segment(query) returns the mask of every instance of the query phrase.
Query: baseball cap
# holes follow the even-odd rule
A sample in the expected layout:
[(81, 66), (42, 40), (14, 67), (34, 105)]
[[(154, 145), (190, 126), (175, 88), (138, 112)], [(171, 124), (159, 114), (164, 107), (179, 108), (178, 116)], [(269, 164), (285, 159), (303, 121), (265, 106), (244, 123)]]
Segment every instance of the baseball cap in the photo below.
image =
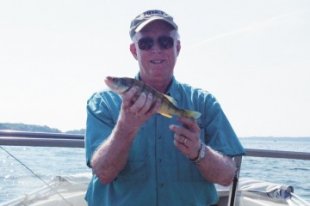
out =
[(176, 23), (174, 22), (173, 17), (163, 11), (159, 10), (147, 10), (133, 19), (131, 22), (130, 29), (129, 33), (131, 38), (138, 32), (142, 30), (145, 26), (152, 22), (156, 20), (161, 20), (166, 22), (172, 26), (175, 30), (178, 30), (178, 27)]

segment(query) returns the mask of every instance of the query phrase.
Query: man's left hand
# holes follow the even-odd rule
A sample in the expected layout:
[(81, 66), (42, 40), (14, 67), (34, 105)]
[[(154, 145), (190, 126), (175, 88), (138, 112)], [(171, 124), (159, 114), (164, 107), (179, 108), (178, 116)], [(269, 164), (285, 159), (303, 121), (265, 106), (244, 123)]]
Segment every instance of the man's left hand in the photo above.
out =
[(182, 126), (174, 125), (170, 125), (170, 129), (175, 133), (174, 136), (174, 143), (177, 148), (189, 159), (193, 159), (197, 158), (199, 151), (201, 142), (200, 137), (200, 131), (201, 131), (196, 121), (192, 119), (183, 117), (179, 119), (182, 124)]

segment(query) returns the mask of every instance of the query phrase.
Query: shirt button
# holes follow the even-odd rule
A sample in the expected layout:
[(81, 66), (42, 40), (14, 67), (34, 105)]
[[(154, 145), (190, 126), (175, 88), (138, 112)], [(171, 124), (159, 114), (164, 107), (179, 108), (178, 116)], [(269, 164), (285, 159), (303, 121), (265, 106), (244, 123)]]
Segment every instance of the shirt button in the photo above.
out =
[(164, 187), (164, 183), (160, 183), (160, 187), (163, 188)]

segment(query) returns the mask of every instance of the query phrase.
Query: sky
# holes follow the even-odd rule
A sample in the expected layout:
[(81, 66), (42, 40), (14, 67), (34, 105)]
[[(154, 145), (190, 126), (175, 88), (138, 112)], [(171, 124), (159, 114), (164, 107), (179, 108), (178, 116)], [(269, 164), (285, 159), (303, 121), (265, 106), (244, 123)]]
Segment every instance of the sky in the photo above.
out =
[(107, 88), (103, 81), (106, 76), (136, 76), (138, 69), (137, 63), (129, 51), (130, 38), (128, 33), (130, 21), (144, 10), (156, 8), (161, 9), (172, 15), (179, 26), (182, 47), (175, 70), (175, 77), (180, 81), (209, 91), (217, 98), (238, 136), (242, 137), (253, 136), (310, 136), (310, 1), (306, 0), (221, 0), (217, 1), (205, 0), (190, 1), (170, 0), (145, 1), (141, 0), (122, 1), (118, 0), (26, 0), (0, 1), (0, 122), (19, 123), (44, 125), (64, 131), (85, 128), (87, 99), (95, 92)]

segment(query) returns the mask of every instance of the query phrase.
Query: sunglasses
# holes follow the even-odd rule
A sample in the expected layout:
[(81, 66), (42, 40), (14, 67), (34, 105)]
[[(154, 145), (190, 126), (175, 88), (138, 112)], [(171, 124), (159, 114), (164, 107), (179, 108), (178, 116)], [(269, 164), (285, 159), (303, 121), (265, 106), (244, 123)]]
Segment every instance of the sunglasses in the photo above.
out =
[(144, 50), (149, 50), (154, 46), (155, 42), (156, 41), (160, 48), (160, 49), (164, 50), (172, 48), (174, 45), (174, 39), (172, 37), (168, 36), (161, 36), (157, 38), (157, 40), (154, 39), (150, 37), (145, 37), (141, 38), (138, 42), (139, 49)]

